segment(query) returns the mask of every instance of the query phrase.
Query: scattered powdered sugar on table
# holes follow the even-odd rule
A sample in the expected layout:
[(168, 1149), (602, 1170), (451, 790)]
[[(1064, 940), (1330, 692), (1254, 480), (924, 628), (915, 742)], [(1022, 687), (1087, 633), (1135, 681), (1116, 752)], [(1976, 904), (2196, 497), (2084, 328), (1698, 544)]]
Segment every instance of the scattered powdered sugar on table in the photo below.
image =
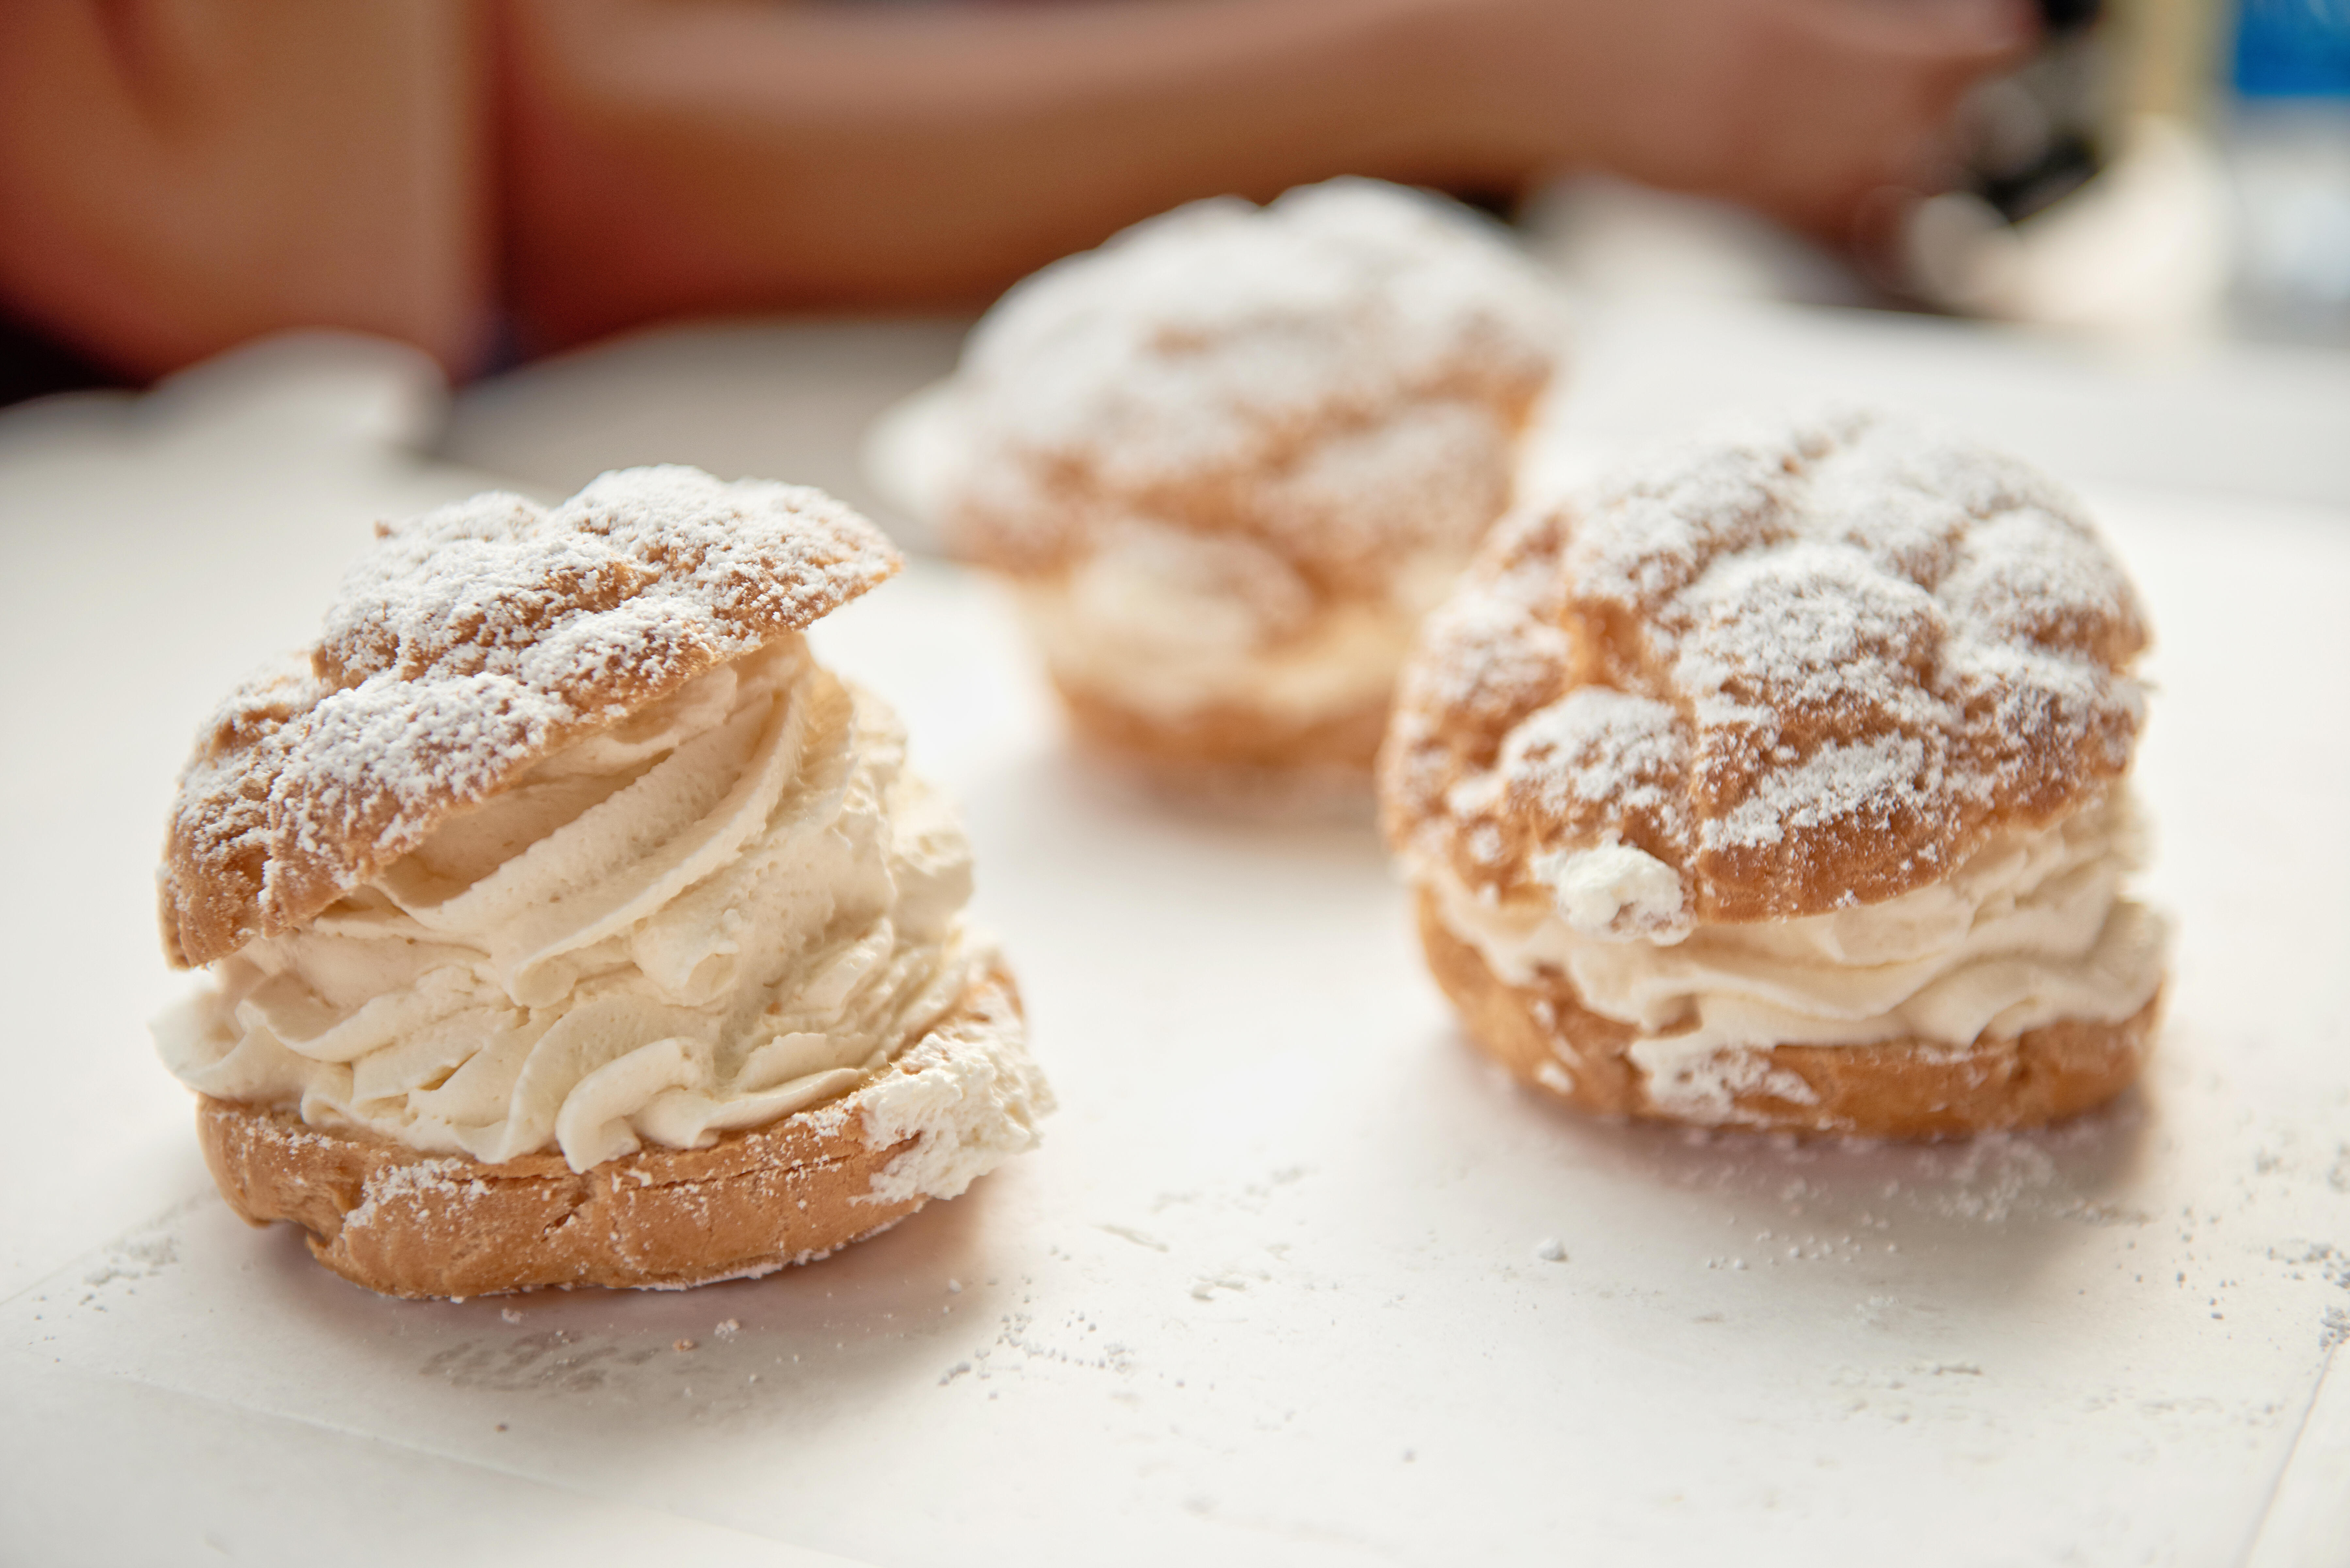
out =
[(1463, 589), (1430, 623), (1403, 686), (1385, 784), (1391, 836), (1423, 860), (1450, 863), (1474, 886), (1532, 887), (1535, 861), (1563, 848), (1627, 843), (1676, 869), (1698, 919), (1778, 919), (1891, 898), (1942, 877), (2002, 823), (2050, 821), (2098, 794), (2127, 768), (2143, 707), (2127, 670), (2147, 637), (2131, 588), (2073, 498), (2018, 463), (1932, 431), (1871, 411), (1846, 411), (1656, 454), (1555, 507), (1531, 509), (1497, 530)]

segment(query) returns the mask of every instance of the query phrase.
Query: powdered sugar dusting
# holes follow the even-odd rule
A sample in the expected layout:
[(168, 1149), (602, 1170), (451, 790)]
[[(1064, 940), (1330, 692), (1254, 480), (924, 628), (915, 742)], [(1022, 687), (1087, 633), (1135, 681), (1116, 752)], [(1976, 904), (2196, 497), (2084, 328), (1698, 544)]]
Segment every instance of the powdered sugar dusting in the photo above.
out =
[(369, 1170), (363, 1182), (361, 1201), (343, 1215), (343, 1228), (359, 1230), (375, 1223), (388, 1207), (406, 1207), (413, 1212), (402, 1213), (402, 1221), (411, 1223), (464, 1194), (478, 1198), (488, 1189), (475, 1173), (482, 1168), (465, 1159), (445, 1158), (421, 1160), (385, 1162)]
[(1922, 741), (1913, 736), (1896, 734), (1856, 742), (1830, 742), (1794, 764), (1765, 772), (1753, 789), (1725, 815), (1706, 820), (1700, 826), (1700, 842), (1709, 848), (1770, 846), (1781, 844), (1788, 834), (1873, 816), (1888, 818), (1904, 806), (1914, 812), (1932, 804), (1933, 794)]
[(1674, 812), (1679, 804), (1669, 789), (1687, 771), (1687, 749), (1674, 709), (1660, 701), (1601, 687), (1584, 687), (1529, 716), (1509, 733), (1498, 772), (1550, 810), (1562, 814), (1580, 806), (1616, 805), (1630, 810)]
[(1026, 1050), (1016, 1016), (1000, 1010), (944, 1035), (933, 1033), (898, 1059), (896, 1071), (883, 1075), (851, 1098), (850, 1106), (863, 1115), (868, 1147), (889, 1147), (911, 1139), (911, 1145), (878, 1172), (861, 1202), (893, 1204), (922, 1198), (951, 1199), (1005, 1159), (1035, 1146), (1038, 1122), (1055, 1107), (1052, 1093)]
[(1512, 445), (1530, 403), (1552, 373), (1565, 323), (1554, 293), (1534, 267), (1464, 209), (1392, 186), (1345, 179), (1294, 192), (1263, 209), (1232, 198), (1195, 203), (1131, 228), (1097, 250), (1055, 264), (1013, 290), (975, 331), (957, 380), (958, 458), (943, 486), (950, 526), (975, 556), (1010, 570), (1046, 570), (1082, 548), (1097, 524), (1136, 514), (1199, 532), (1257, 535), (1311, 570), (1345, 574), (1419, 543), (1470, 547), (1506, 501)]
[(2143, 704), (2127, 668), (2147, 639), (2132, 591), (2074, 500), (2019, 463), (1882, 413), (1846, 411), (1686, 447), (1639, 462), (1555, 509), (1526, 514), (1497, 531), (1460, 596), (1433, 620), (1406, 681), (1385, 776), (1391, 834), (1412, 854), (1445, 857), (1472, 882), (1519, 884), (1534, 856), (1627, 841), (1677, 868), (1700, 919), (1777, 919), (1890, 898), (1941, 876), (2002, 820), (2048, 821), (2093, 796), (2126, 769)]
[(870, 524), (818, 491), (762, 482), (724, 484), (695, 470), (670, 467), (610, 472), (551, 511), (513, 494), (489, 493), (379, 530), (379, 544), (348, 576), (305, 667), (289, 661), (248, 680), (207, 726), (182, 781), (168, 846), (164, 892), (167, 948), (178, 961), (198, 964), (233, 950), (254, 935), (286, 931), (420, 842), (450, 810), (487, 797), (547, 752), (677, 689), (701, 672), (801, 628), (895, 572), (898, 557)]
[(1772, 1119), (1742, 1103), (1753, 1096), (1768, 1096), (1797, 1106), (1816, 1104), (1816, 1096), (1806, 1080), (1795, 1073), (1773, 1064), (1767, 1054), (1747, 1051), (1677, 1052), (1669, 1039), (1640, 1039), (1631, 1046), (1629, 1055), (1645, 1074), (1648, 1096), (1658, 1108), (1685, 1120), (1705, 1126), (1770, 1125)]

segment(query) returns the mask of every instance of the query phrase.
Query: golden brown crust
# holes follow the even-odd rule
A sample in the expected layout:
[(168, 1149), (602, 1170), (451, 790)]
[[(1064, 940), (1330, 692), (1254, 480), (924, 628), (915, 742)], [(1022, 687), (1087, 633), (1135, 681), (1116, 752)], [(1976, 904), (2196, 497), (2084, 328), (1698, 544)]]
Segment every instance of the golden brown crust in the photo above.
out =
[(1337, 714), (1302, 722), (1235, 703), (1215, 704), (1173, 716), (1134, 709), (1112, 697), (1057, 676), (1054, 679), (1079, 742), (1107, 755), (1141, 762), (1160, 769), (1252, 769), (1275, 773), (1310, 771), (1362, 775), (1365, 789), (1387, 720), (1388, 705), (1384, 700)]
[[(2102, 1106), (2137, 1080), (2159, 1009), (2159, 992), (2133, 1016), (2115, 1024), (2073, 1019), (1957, 1050), (1914, 1038), (1858, 1046), (1784, 1045), (1750, 1054), (1752, 1071), (1735, 1076), (1756, 1086), (1734, 1093), (1721, 1125), (1812, 1133), (1927, 1139), (2045, 1125)], [(1547, 971), (1539, 984), (1515, 987), (1496, 976), (1480, 953), (1444, 925), (1436, 896), (1423, 888), (1419, 902), (1419, 930), (1431, 971), (1460, 1011), (1471, 1041), (1520, 1080), (1587, 1112), (1647, 1119), (1689, 1121), (1690, 1116), (1656, 1103), (1644, 1073), (1626, 1055), (1638, 1032), (1583, 1007), (1568, 980)]]
[(1879, 416), (1854, 413), (1744, 441), (1720, 441), (1631, 468), (1559, 507), (1525, 513), (1495, 531), (1453, 599), (1430, 621), (1402, 680), (1380, 781), (1385, 829), (1397, 850), (1503, 896), (1543, 893), (1536, 860), (1585, 847), (1628, 844), (1675, 870), (1690, 919), (1724, 923), (1796, 918), (1890, 898), (1946, 877), (1998, 829), (2047, 825), (2096, 798), (2128, 769), (2142, 700), (2128, 668), (2147, 640), (2134, 593), (2072, 497), (2014, 462)]
[[(1440, 381), (1403, 388), (1388, 406), (1366, 407), (1337, 400), (1308, 418), (1267, 424), (1244, 456), (1220, 466), (1132, 483), (1111, 477), (1107, 453), (1004, 452), (994, 459), (1017, 478), (971, 486), (948, 499), (941, 524), (960, 557), (1024, 580), (1049, 579), (1070, 569), (1104, 545), (1117, 526), (1134, 517), (1205, 539), (1243, 538), (1272, 553), (1325, 604), (1384, 593), (1399, 560), (1420, 551), (1464, 556), (1509, 504), (1513, 447), (1547, 379), (1548, 368), (1496, 362), (1462, 368)], [(1390, 425), (1449, 403), (1474, 421), (1473, 433), (1455, 441), (1441, 467), (1409, 475), (1386, 493), (1347, 496), (1299, 478), (1324, 452), (1387, 438)]]
[(1251, 539), (1285, 561), (1316, 593), (1336, 598), (1382, 591), (1398, 557), (1425, 546), (1464, 555), (1507, 501), (1513, 439), (1557, 365), (1566, 324), (1553, 289), (1496, 231), (1449, 203), (1393, 186), (1342, 180), (1293, 192), (1262, 209), (1227, 199), (1194, 204), (1139, 224), (1094, 252), (1065, 259), (1010, 291), (974, 331), (957, 375), (957, 434), (936, 501), (941, 530), (968, 558), (1020, 577), (1047, 576), (1086, 557), (1128, 519), (1207, 537)]
[[(286, 1220), (305, 1229), (313, 1256), (338, 1275), (386, 1295), (458, 1298), (556, 1286), (676, 1288), (759, 1274), (816, 1258), (898, 1222), (928, 1201), (925, 1193), (877, 1198), (876, 1179), (916, 1140), (871, 1143), (863, 1090), (919, 1065), (934, 1053), (910, 1050), (858, 1091), (764, 1127), (727, 1132), (706, 1149), (647, 1148), (577, 1173), (554, 1152), (489, 1165), (463, 1155), (432, 1156), (381, 1138), (309, 1127), (293, 1111), (200, 1097), (197, 1126), (208, 1165), (228, 1204), (251, 1225)], [(921, 1044), (952, 1054), (975, 1052), (1019, 1024), (1020, 1004), (1009, 975), (999, 968), (976, 975), (959, 1003), (927, 1032)]]
[(313, 649), (241, 685), (205, 730), (180, 782), (160, 880), (164, 948), (175, 965), (196, 966), (297, 926), (421, 842), (449, 813), (492, 796), (555, 750), (677, 690), (706, 670), (801, 629), (898, 570), (897, 554), (868, 522), (816, 491), (761, 482), (725, 485), (691, 469), (643, 469), (608, 474), (551, 511), (515, 495), (489, 493), (379, 531), (379, 544), (347, 579)]
[[(1353, 621), (1366, 605), (1389, 622), (1397, 641), (1509, 504), (1520, 435), (1560, 362), (1566, 324), (1554, 288), (1498, 233), (1449, 203), (1376, 182), (1345, 180), (1293, 192), (1261, 210), (1229, 199), (1195, 204), (1139, 225), (1093, 253), (1064, 260), (1009, 293), (974, 332), (941, 417), (925, 504), (957, 553), (1024, 589), (1080, 740), (1188, 794), (1244, 797), (1367, 772), (1384, 726), (1387, 695), (1309, 722), (1266, 710), (1243, 686), (1213, 681), (1225, 699), (1177, 714), (1134, 699), (1148, 684), (1137, 669), (1162, 657), (1179, 670), (1203, 650), (1153, 624), (1191, 614), (1232, 659), (1253, 652), (1307, 667), (1316, 629)], [(1393, 673), (1399, 648), (1342, 702)]]

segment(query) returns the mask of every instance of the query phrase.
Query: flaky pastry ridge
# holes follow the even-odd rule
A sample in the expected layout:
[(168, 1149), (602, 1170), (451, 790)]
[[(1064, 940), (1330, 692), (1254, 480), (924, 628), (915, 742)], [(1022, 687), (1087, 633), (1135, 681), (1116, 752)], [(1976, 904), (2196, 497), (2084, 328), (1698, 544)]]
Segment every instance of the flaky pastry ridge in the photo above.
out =
[(1444, 203), (1369, 181), (1339, 181), (1295, 192), (1262, 210), (1233, 199), (1195, 203), (1134, 227), (1097, 250), (1057, 263), (1014, 288), (976, 331), (959, 376), (962, 432), (941, 519), (959, 548), (978, 562), (1024, 578), (1057, 575), (1135, 519), (1187, 535), (1248, 541), (1290, 569), (1313, 598), (1344, 600), (1381, 596), (1399, 558), (1418, 549), (1469, 549), (1507, 501), (1513, 438), (1555, 369), (1563, 327), (1555, 306), (1529, 267)]
[(1690, 916), (1710, 923), (1784, 919), (1888, 899), (1942, 878), (1999, 829), (2048, 824), (2099, 796), (2127, 771), (2144, 706), (2131, 667), (2148, 638), (2135, 595), (2072, 495), (2018, 462), (1878, 414), (1843, 411), (1774, 435), (1696, 445), (1565, 503), (1528, 509), (1494, 532), (1453, 599), (1430, 619), (1402, 683), (1381, 763), (1384, 826), (1397, 850), (1498, 896), (1538, 892), (1537, 857), (1621, 843), (1672, 868)]

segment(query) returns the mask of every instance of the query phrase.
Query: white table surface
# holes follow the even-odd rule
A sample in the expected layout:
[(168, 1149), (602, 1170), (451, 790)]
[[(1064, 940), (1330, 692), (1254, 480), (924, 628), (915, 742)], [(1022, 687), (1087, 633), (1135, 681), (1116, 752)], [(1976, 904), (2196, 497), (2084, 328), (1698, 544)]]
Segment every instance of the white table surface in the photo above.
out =
[[(381, 1302), (318, 1271), (287, 1231), (248, 1231), (210, 1193), (182, 1092), (153, 1060), (142, 1021), (182, 985), (156, 957), (151, 868), (171, 781), (197, 721), (244, 669), (304, 638), (370, 520), (478, 488), (483, 475), (411, 455), (437, 417), (433, 388), (402, 361), (279, 344), (137, 403), (89, 399), (0, 416), (0, 851), (16, 877), (0, 938), (19, 1024), (0, 1059), (19, 1108), (0, 1175), (0, 1562), (596, 1561), (658, 1552), (716, 1563), (1774, 1563), (2334, 1564), (2350, 1562), (2350, 1375), (2324, 1376), (2350, 1324), (2350, 669), (2339, 628), (2350, 590), (2350, 459), (2324, 438), (2350, 379), (2318, 359), (2145, 379), (1976, 337), (1884, 337), (1872, 321), (1783, 316), (1699, 330), (1679, 317), (1621, 318), (1592, 327), (1560, 465), (1722, 400), (1889, 392), (2004, 437), (2082, 482), (2154, 607), (2159, 692), (2140, 771), (2163, 840), (2150, 886), (2180, 929), (2171, 1006), (2147, 1083), (2113, 1112), (2053, 1132), (1918, 1149), (1704, 1137), (1576, 1119), (1513, 1092), (1463, 1048), (1412, 947), (1402, 895), (1361, 822), (1241, 822), (1171, 809), (1070, 763), (1013, 628), (982, 586), (930, 563), (825, 623), (821, 649), (906, 711), (917, 763), (963, 797), (981, 868), (980, 911), (1007, 940), (1062, 1106), (1041, 1150), (869, 1244), (771, 1279), (672, 1295), (586, 1293), (450, 1304)], [(546, 454), (660, 379), (589, 359), (469, 395), (445, 449), (546, 486), (577, 478)], [(937, 370), (936, 355), (880, 336), (860, 400), (876, 410)], [(777, 354), (775, 406), (815, 406), (804, 364)], [(608, 462), (702, 452), (620, 430)]]

